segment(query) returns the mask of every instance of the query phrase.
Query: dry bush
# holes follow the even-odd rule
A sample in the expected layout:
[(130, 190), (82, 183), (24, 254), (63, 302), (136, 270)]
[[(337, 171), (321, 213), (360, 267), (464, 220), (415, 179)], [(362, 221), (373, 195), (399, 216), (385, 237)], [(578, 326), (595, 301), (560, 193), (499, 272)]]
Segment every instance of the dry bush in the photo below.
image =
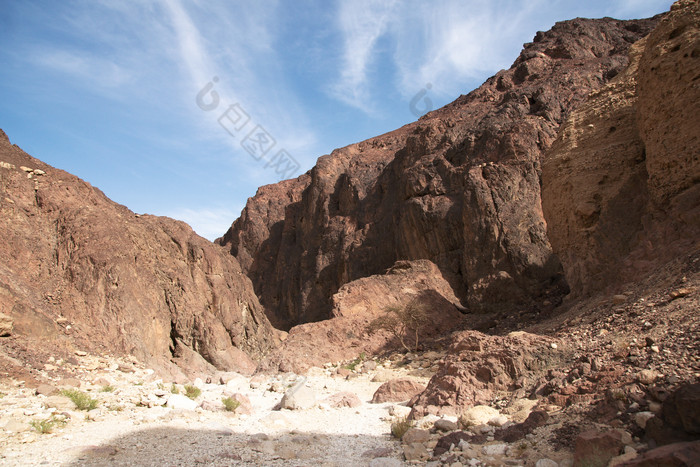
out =
[[(417, 351), (419, 344), (419, 332), (420, 328), (429, 322), (428, 309), (426, 305), (421, 303), (416, 299), (403, 306), (398, 305), (388, 306), (383, 309), (383, 314), (370, 322), (365, 330), (369, 334), (373, 334), (379, 331), (388, 331), (398, 340), (403, 348), (409, 352), (413, 350)], [(412, 350), (408, 345), (411, 338), (413, 339), (414, 348)]]

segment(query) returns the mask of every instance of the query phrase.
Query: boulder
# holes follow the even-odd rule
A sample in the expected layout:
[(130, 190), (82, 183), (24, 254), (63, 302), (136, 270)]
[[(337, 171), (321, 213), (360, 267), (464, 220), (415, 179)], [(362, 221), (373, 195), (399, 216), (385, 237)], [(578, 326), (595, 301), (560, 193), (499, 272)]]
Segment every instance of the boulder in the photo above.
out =
[(441, 419), (434, 422), (434, 427), (437, 431), (441, 431), (446, 432), (455, 431), (459, 428), (457, 423), (446, 419)]
[(404, 434), (401, 438), (402, 444), (424, 443), (428, 442), (431, 437), (430, 431), (417, 428), (409, 428)]
[(312, 408), (316, 403), (316, 397), (314, 391), (310, 388), (306, 387), (303, 383), (299, 383), (287, 391), (284, 395), (280, 403), (280, 408), (292, 410), (303, 410)]
[(652, 418), (647, 418), (645, 426), (646, 435), (658, 444), (667, 444), (700, 438), (700, 383), (681, 385), (666, 398), (662, 404), (661, 413)]
[(650, 450), (634, 459), (621, 465), (625, 467), (698, 467), (700, 464), (700, 439), (699, 441), (670, 444)]
[(421, 443), (411, 443), (403, 446), (403, 451), (405, 460), (410, 462), (413, 461), (423, 461), (429, 459), (430, 455), (425, 445)]
[(45, 384), (41, 384), (36, 388), (35, 393), (38, 395), (51, 396), (57, 394), (59, 390), (54, 386), (53, 385)]
[(409, 378), (397, 378), (382, 384), (375, 392), (371, 401), (373, 403), (396, 402), (400, 402), (409, 400), (424, 390), (425, 386), (418, 382)]
[(463, 420), (471, 425), (486, 425), (494, 418), (500, 415), (498, 410), (486, 405), (478, 405), (465, 410), (461, 417)]
[(228, 397), (230, 397), (235, 400), (239, 402), (239, 406), (236, 408), (235, 413), (241, 415), (251, 415), (253, 412), (253, 408), (252, 404), (250, 400), (246, 395), (239, 393), (235, 393)]
[(617, 431), (597, 432), (599, 431), (591, 430), (580, 434), (577, 438), (575, 444), (574, 460), (573, 467), (606, 467), (611, 459), (621, 454), (624, 446), (621, 433)]
[(325, 399), (325, 402), (328, 403), (331, 407), (336, 408), (350, 407), (351, 408), (359, 407), (362, 403), (358, 396), (356, 394), (349, 392), (339, 392)]

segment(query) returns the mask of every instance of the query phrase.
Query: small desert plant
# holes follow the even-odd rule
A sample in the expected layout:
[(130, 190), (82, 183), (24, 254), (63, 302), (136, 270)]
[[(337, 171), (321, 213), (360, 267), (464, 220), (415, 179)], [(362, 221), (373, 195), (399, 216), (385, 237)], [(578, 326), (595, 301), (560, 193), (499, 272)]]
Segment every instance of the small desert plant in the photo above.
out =
[(170, 391), (173, 394), (179, 394), (180, 392), (180, 391), (176, 384), (174, 382), (171, 386)]
[(114, 392), (116, 388), (113, 386), (108, 384), (108, 385), (103, 386), (100, 391), (103, 392)]
[(185, 392), (185, 396), (193, 400), (200, 396), (201, 394), (201, 389), (197, 388), (196, 386), (190, 385), (186, 385), (184, 386)]
[(65, 420), (60, 419), (52, 415), (50, 418), (42, 420), (34, 420), (29, 423), (38, 433), (45, 434), (52, 433), (54, 429), (58, 426), (62, 426), (66, 424)]
[(392, 421), (391, 426), (391, 433), (396, 439), (401, 439), (404, 434), (413, 426), (413, 422), (406, 417), (397, 417)]
[(231, 397), (225, 397), (221, 399), (226, 411), (231, 412), (235, 412), (235, 411), (240, 405), (240, 401), (237, 400)]
[(96, 408), (98, 404), (98, 400), (91, 397), (87, 394), (79, 390), (75, 389), (67, 389), (61, 391), (61, 395), (63, 395), (71, 399), (78, 409), (88, 411), (92, 410)]
[(521, 442), (521, 443), (517, 445), (517, 454), (518, 456), (522, 456), (527, 450), (528, 449), (528, 445), (527, 442)]
[[(379, 331), (387, 331), (394, 335), (406, 351), (418, 350), (419, 342), (419, 331), (421, 327), (428, 323), (427, 307), (415, 299), (404, 306), (389, 306), (384, 308), (384, 313), (370, 322), (365, 330), (369, 334), (373, 334)], [(411, 336), (413, 339), (414, 348), (412, 350), (407, 343)]]
[(358, 364), (362, 363), (366, 358), (366, 355), (363, 351), (358, 357), (351, 362), (343, 366), (343, 368), (353, 371), (354, 371)]

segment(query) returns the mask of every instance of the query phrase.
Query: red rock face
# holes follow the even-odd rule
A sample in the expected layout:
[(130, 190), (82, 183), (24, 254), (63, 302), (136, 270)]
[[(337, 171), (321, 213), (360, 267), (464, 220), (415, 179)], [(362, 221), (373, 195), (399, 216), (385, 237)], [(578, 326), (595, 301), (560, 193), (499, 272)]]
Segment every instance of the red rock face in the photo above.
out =
[(540, 202), (540, 161), (569, 111), (626, 66), (628, 46), (648, 33), (656, 21), (576, 20), (556, 24), (552, 31), (538, 33), (509, 70), (501, 71), (478, 89), (396, 131), (337, 150), (321, 158), (309, 173), (296, 179), (261, 188), (220, 242), (238, 259), (275, 324), (282, 327), (329, 318), (332, 308), (332, 296), (346, 282), (383, 272), (398, 260), (428, 259), (437, 265), (469, 311), (498, 311), (516, 307), (537, 309), (540, 303), (555, 303), (568, 290), (559, 261), (551, 252)]
[(5, 134), (0, 130), (0, 211), (0, 311), (14, 320), (13, 339), (33, 339), (41, 341), (27, 347), (78, 345), (84, 350), (130, 353), (152, 365), (165, 369), (172, 368), (171, 360), (182, 359), (190, 369), (212, 367), (249, 372), (256, 366), (251, 360), (262, 356), (274, 344), (274, 331), (265, 316), (248, 279), (228, 252), (198, 236), (184, 223), (166, 218), (136, 214), (106, 198), (103, 193), (75, 177), (38, 161), (11, 144)]
[(678, 1), (650, 35), (631, 49), (631, 65), (609, 84), (591, 95), (564, 123), (557, 139), (544, 158), (542, 176), (542, 200), (548, 225), (549, 238), (564, 267), (567, 280), (575, 296), (586, 296), (642, 277), (670, 260), (695, 249), (700, 234), (700, 88), (694, 83), (700, 75), (700, 6), (697, 1)]

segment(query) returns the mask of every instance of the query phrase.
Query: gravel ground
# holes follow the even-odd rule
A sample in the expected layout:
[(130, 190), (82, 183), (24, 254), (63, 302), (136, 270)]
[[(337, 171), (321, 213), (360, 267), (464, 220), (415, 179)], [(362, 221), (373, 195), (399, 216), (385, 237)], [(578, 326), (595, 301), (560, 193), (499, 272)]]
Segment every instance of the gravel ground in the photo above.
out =
[[(88, 357), (97, 368), (80, 377), (81, 389), (100, 401), (99, 407), (89, 412), (46, 408), (47, 397), (35, 394), (35, 389), (9, 380), (0, 383), (0, 423), (1, 431), (0, 465), (140, 465), (166, 466), (205, 465), (282, 465), (365, 466), (378, 457), (400, 458), (400, 448), (390, 435), (390, 410), (396, 403), (370, 404), (371, 397), (381, 383), (371, 381), (371, 374), (357, 375), (348, 380), (317, 368), (307, 379), (306, 386), (313, 391), (318, 402), (313, 408), (301, 410), (274, 410), (285, 390), (298, 380), (296, 375), (256, 378), (255, 383), (245, 376), (226, 374), (231, 380), (226, 385), (198, 383), (203, 392), (196, 400), (201, 407), (191, 410), (161, 406), (171, 395), (171, 384), (157, 379), (149, 370), (136, 368), (134, 373), (124, 373), (113, 368), (123, 363)], [(250, 415), (226, 412), (220, 401), (223, 395), (242, 393), (250, 399), (253, 410)], [(41, 434), (30, 426), (31, 421), (48, 419), (52, 413), (67, 415), (70, 420), (63, 426), (57, 426), (51, 434)], [(324, 399), (341, 391), (355, 393), (363, 403), (358, 408), (332, 408)], [(106, 380), (114, 388), (114, 392), (100, 392)], [(153, 407), (142, 406), (150, 401)], [(396, 376), (404, 376), (397, 369)]]

